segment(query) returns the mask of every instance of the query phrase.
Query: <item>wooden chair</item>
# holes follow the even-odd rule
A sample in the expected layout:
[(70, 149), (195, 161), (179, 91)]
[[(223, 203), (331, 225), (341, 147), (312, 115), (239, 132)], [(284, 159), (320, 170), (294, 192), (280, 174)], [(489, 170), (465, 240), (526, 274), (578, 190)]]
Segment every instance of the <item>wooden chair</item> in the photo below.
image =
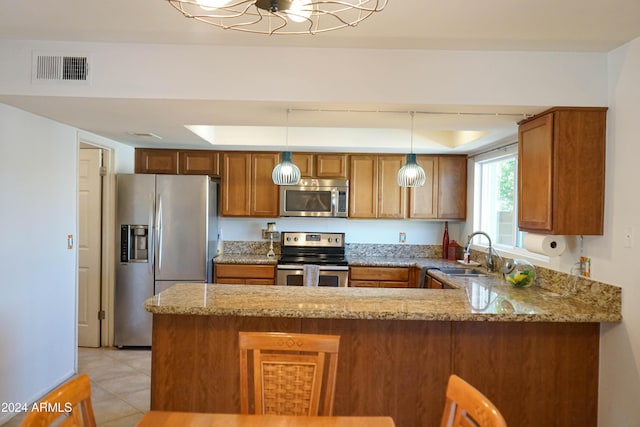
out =
[(240, 370), (241, 412), (245, 414), (312, 415), (332, 416), (340, 336), (326, 335), (274, 333), (239, 332)]
[(456, 375), (450, 375), (446, 393), (446, 400), (444, 412), (441, 423), (441, 427), (508, 427), (503, 417), (496, 407), (479, 391)]
[(57, 388), (32, 406), (31, 411), (25, 417), (20, 425), (22, 427), (44, 427), (49, 426), (56, 422), (56, 426), (63, 427), (96, 427), (95, 417), (91, 400), (91, 391), (89, 378), (85, 373), (72, 379)]

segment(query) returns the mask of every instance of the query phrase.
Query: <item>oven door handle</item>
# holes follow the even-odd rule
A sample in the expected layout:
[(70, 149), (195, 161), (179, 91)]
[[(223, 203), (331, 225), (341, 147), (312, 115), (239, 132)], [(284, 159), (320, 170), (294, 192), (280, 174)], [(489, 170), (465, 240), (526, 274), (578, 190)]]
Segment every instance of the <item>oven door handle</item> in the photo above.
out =
[[(319, 266), (320, 271), (348, 271), (350, 267), (346, 266), (324, 265)], [(300, 264), (294, 265), (285, 264), (283, 265), (277, 265), (277, 270), (302, 270), (304, 264)]]

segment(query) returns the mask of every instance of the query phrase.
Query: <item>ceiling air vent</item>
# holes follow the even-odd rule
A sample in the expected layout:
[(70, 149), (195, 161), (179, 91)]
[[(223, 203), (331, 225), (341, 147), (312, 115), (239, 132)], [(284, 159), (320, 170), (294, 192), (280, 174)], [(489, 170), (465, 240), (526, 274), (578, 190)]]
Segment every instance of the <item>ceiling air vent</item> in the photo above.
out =
[(87, 56), (75, 55), (76, 56), (65, 55), (34, 54), (33, 60), (32, 81), (46, 83), (47, 82), (84, 83), (88, 83), (88, 60)]

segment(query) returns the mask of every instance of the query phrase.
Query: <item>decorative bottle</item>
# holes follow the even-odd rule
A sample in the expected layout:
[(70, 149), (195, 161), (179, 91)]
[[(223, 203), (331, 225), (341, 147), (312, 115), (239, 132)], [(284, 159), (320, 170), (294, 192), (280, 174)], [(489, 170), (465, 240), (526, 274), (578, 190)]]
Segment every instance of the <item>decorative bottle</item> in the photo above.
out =
[(448, 221), (445, 221), (444, 231), (442, 245), (442, 257), (443, 259), (447, 259), (448, 255), (449, 237), (448, 230)]

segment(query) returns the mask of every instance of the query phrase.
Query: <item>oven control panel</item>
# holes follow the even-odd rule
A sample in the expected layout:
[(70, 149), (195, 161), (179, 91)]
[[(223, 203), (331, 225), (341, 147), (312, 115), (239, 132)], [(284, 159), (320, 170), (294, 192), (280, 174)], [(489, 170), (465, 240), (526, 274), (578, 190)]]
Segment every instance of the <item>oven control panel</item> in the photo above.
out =
[(324, 233), (302, 232), (281, 232), (281, 246), (294, 246), (317, 247), (335, 247), (339, 248), (344, 247), (344, 233)]

